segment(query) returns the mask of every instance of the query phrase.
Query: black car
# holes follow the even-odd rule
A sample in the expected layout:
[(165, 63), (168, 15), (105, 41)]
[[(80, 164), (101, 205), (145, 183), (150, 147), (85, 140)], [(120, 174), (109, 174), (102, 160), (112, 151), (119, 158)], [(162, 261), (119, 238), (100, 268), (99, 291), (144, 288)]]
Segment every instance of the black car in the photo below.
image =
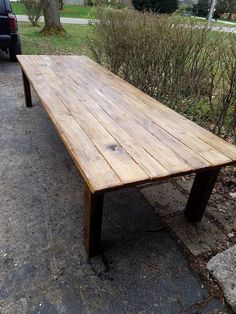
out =
[(17, 54), (21, 54), (21, 49), (20, 38), (19, 38), (17, 22), (15, 14), (12, 11), (11, 6), (9, 0), (0, 0), (0, 49), (4, 51), (9, 54), (10, 58), (12, 61), (16, 61), (16, 56)]

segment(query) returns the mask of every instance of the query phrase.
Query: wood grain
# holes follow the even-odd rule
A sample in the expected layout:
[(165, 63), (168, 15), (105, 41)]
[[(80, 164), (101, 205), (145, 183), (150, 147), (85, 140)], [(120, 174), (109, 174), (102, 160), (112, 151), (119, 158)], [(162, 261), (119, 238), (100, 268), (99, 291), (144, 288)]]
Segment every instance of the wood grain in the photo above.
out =
[(51, 119), (92, 192), (101, 191), (138, 183), (159, 180), (163, 178), (231, 164), (236, 161), (236, 148), (158, 102), (86, 57), (82, 56), (19, 56), (18, 58), (23, 70), (42, 102)]

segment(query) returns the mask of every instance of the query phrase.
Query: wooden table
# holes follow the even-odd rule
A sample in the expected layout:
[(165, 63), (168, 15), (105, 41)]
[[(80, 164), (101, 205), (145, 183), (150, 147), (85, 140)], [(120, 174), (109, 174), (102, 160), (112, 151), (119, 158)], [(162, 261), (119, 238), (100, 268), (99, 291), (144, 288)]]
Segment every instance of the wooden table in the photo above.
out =
[(201, 220), (221, 167), (236, 162), (236, 147), (219, 138), (150, 97), (99, 65), (85, 56), (27, 56), (21, 55), (18, 59), (22, 68), (26, 103), (27, 107), (32, 107), (30, 85), (34, 88), (51, 120), (77, 166), (85, 181), (84, 210), (84, 241), (85, 247), (90, 257), (100, 253), (100, 243), (102, 224), (102, 210), (104, 193), (116, 189), (147, 182), (159, 181), (164, 178), (191, 173), (197, 173), (185, 210), (185, 214), (189, 221), (194, 222)]

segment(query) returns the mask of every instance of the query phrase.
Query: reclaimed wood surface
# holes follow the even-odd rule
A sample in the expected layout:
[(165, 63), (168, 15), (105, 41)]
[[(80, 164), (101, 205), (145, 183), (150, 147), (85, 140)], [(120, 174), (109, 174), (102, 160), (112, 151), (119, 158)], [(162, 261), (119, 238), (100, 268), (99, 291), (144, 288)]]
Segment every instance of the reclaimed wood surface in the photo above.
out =
[(85, 180), (91, 192), (104, 191), (128, 185), (158, 180), (164, 178), (232, 164), (236, 161), (236, 147), (226, 142), (165, 106), (121, 79), (85, 56), (27, 56), (21, 55), (18, 59), (24, 72), (34, 89)]

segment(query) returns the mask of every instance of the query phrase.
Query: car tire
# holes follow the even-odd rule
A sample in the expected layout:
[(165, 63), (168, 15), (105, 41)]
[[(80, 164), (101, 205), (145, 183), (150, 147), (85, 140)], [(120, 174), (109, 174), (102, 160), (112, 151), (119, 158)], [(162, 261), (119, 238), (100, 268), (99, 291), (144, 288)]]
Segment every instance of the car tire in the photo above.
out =
[(18, 61), (17, 60), (16, 56), (21, 54), (22, 53), (21, 50), (21, 45), (19, 36), (17, 36), (17, 41), (15, 45), (16, 46), (14, 46), (10, 48), (9, 47), (10, 60), (14, 62)]

